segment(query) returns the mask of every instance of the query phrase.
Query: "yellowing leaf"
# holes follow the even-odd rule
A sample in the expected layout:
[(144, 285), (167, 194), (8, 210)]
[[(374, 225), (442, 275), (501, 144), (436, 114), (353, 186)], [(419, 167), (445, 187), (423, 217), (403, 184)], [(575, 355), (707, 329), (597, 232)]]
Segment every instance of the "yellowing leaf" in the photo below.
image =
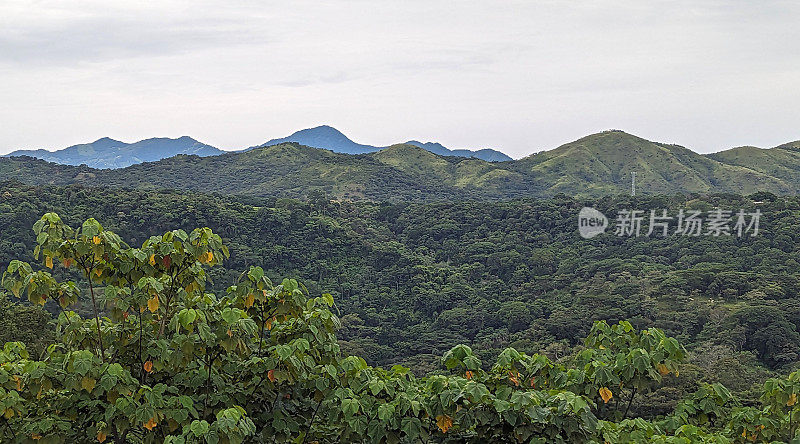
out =
[(604, 403), (608, 403), (612, 398), (613, 394), (611, 390), (605, 387), (603, 387), (599, 389), (599, 393), (604, 402)]
[(92, 240), (95, 245), (97, 245), (101, 243), (101, 240), (99, 236), (94, 236)]
[(95, 268), (95, 273), (99, 278), (102, 274), (102, 270), (98, 268), (96, 270)]
[(40, 434), (34, 433), (31, 435), (31, 439), (35, 440), (39, 440), (43, 437)]
[(4, 415), (3, 416), (7, 419), (9, 419), (13, 417), (15, 413), (13, 409), (12, 408), (8, 408), (4, 411)]
[(159, 306), (159, 300), (158, 295), (153, 295), (149, 300), (148, 298), (147, 306), (149, 310), (153, 313), (154, 313), (158, 310)]
[(81, 384), (82, 388), (89, 392), (91, 392), (95, 386), (96, 384), (96, 380), (90, 377), (84, 377), (81, 382)]
[(472, 371), (467, 370), (465, 373), (465, 375), (466, 379), (471, 380), (473, 376), (473, 375)]
[(151, 266), (155, 266), (156, 262), (155, 260), (155, 256), (154, 254), (150, 256), (149, 261), (149, 262)]
[(446, 433), (452, 427), (453, 423), (453, 419), (446, 415), (440, 415), (436, 417), (436, 421), (438, 428), (443, 432), (441, 433)]
[(659, 372), (662, 376), (665, 375), (669, 374), (669, 371), (666, 365), (662, 364), (658, 364), (657, 368)]
[(15, 381), (16, 385), (16, 389), (17, 391), (21, 391), (22, 389), (22, 381), (21, 377), (17, 375), (13, 375), (12, 378)]
[(152, 431), (152, 429), (156, 427), (158, 423), (157, 422), (155, 417), (153, 417), (147, 422), (143, 424), (143, 427), (151, 431)]
[(251, 292), (247, 297), (245, 301), (245, 304), (246, 308), (249, 308), (253, 306), (254, 302), (254, 296)]
[(152, 361), (148, 360), (143, 365), (144, 370), (148, 373), (151, 373), (153, 368), (153, 364)]
[(102, 443), (106, 440), (107, 436), (107, 435), (103, 430), (99, 430), (97, 434), (97, 438), (98, 442)]
[(47, 258), (46, 256), (45, 264), (48, 268), (52, 269), (53, 267), (53, 262), (52, 257), (48, 256)]
[(792, 406), (796, 404), (797, 400), (797, 395), (793, 393), (792, 393), (789, 398), (786, 405), (788, 406)]
[(274, 383), (276, 380), (275, 376), (274, 375), (274, 370), (270, 370), (267, 372), (267, 376), (270, 381)]
[(199, 261), (202, 263), (208, 263), (212, 261), (213, 259), (213, 252), (209, 251), (205, 253), (201, 255), (200, 254)]
[(69, 258), (67, 258), (62, 261), (62, 265), (66, 268), (68, 268), (71, 266), (72, 262), (73, 261)]

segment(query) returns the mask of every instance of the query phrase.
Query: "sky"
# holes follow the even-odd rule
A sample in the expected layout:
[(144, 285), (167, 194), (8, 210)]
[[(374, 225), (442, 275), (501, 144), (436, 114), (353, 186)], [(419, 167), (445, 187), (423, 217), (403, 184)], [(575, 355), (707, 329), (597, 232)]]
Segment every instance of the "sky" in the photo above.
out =
[(57, 149), (107, 136), (130, 143), (144, 138), (189, 136), (223, 149), (242, 149), (316, 125), (330, 124), (361, 144), (387, 145), (412, 139), (439, 142), (450, 148), (494, 148), (518, 158), (607, 129), (620, 129), (651, 140), (680, 144), (703, 154), (745, 144), (768, 148), (800, 137), (800, 1), (702, 1), (530, 1), (280, 1), (242, 2), (235, 0), (38, 1), (0, 0), (0, 155), (16, 149)]

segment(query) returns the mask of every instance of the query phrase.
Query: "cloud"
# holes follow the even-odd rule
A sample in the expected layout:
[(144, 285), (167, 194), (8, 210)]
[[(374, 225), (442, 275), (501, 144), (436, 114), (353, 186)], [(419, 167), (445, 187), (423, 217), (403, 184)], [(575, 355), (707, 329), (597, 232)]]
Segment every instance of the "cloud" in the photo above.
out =
[(0, 17), (5, 17), (0, 23), (0, 62), (35, 65), (73, 65), (85, 62), (98, 62), (136, 57), (154, 57), (219, 47), (228, 47), (263, 42), (268, 38), (256, 26), (256, 18), (242, 14), (214, 16), (173, 9), (163, 12), (158, 9), (145, 10), (106, 9), (105, 3), (100, 11), (89, 7), (88, 12), (80, 13), (80, 8), (65, 10), (53, 9), (31, 2), (29, 8), (0, 6)]
[(0, 3), (0, 116), (0, 153), (19, 148), (55, 148), (108, 136), (129, 140), (158, 136), (187, 134), (221, 147), (246, 147), (305, 127), (327, 123), (366, 143), (385, 145), (408, 139), (437, 140), (450, 147), (494, 147), (518, 157), (606, 128), (620, 128), (652, 139), (672, 141), (706, 152), (743, 144), (770, 146), (799, 137), (795, 115), (800, 92), (800, 27), (800, 4), (788, 1), (660, 1), (608, 0), (593, 2), (565, 1), (407, 1), (403, 2), (341, 1), (249, 2), (233, 0), (107, 2), (6, 0)]

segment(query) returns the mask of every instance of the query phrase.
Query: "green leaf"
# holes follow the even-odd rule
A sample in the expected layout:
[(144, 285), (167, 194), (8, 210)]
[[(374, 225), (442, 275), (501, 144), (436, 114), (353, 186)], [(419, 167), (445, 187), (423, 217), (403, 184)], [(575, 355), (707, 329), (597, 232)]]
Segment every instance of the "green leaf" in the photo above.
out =
[(222, 315), (223, 320), (228, 324), (232, 324), (239, 320), (241, 316), (240, 314), (240, 310), (228, 307), (223, 310)]
[(195, 437), (203, 437), (208, 433), (209, 429), (209, 423), (204, 420), (196, 420), (191, 423), (190, 429), (192, 433), (193, 433)]
[(342, 400), (341, 406), (343, 413), (347, 416), (352, 416), (359, 412), (360, 406), (358, 400), (350, 398)]

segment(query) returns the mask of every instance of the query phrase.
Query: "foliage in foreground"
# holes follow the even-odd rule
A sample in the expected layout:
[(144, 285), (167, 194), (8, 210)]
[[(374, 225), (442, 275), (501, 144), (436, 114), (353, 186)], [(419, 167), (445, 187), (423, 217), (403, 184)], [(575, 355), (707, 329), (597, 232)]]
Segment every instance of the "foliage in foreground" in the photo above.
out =
[[(179, 229), (146, 240), (140, 248), (132, 248), (91, 218), (78, 229), (67, 227), (56, 214), (48, 213), (33, 226), (38, 240), (35, 255), (42, 267), (13, 260), (2, 278), (3, 288), (35, 304), (60, 306), (56, 341), (36, 360), (21, 342), (7, 342), (0, 353), (0, 436), (3, 442), (405, 442), (725, 442), (795, 440), (800, 417), (800, 374), (765, 382), (761, 409), (738, 407), (726, 388), (718, 384), (703, 385), (668, 416), (654, 421), (628, 417), (635, 396), (670, 375), (679, 376), (679, 365), (686, 351), (659, 329), (635, 330), (630, 323), (595, 323), (582, 350), (564, 363), (506, 348), (492, 365), (483, 365), (468, 346), (456, 346), (443, 356), (444, 371), (420, 380), (400, 365), (388, 370), (369, 367), (361, 357), (341, 357), (335, 334), (340, 322), (330, 310), (334, 302), (330, 294), (312, 298), (301, 284), (288, 279), (275, 286), (259, 267), (249, 267), (222, 296), (207, 292), (207, 268), (218, 264), (229, 254), (220, 237), (206, 228), (187, 233)], [(89, 292), (94, 316), (86, 320), (68, 309), (82, 291)], [(85, 285), (55, 279), (48, 269), (63, 267), (84, 278)]]

